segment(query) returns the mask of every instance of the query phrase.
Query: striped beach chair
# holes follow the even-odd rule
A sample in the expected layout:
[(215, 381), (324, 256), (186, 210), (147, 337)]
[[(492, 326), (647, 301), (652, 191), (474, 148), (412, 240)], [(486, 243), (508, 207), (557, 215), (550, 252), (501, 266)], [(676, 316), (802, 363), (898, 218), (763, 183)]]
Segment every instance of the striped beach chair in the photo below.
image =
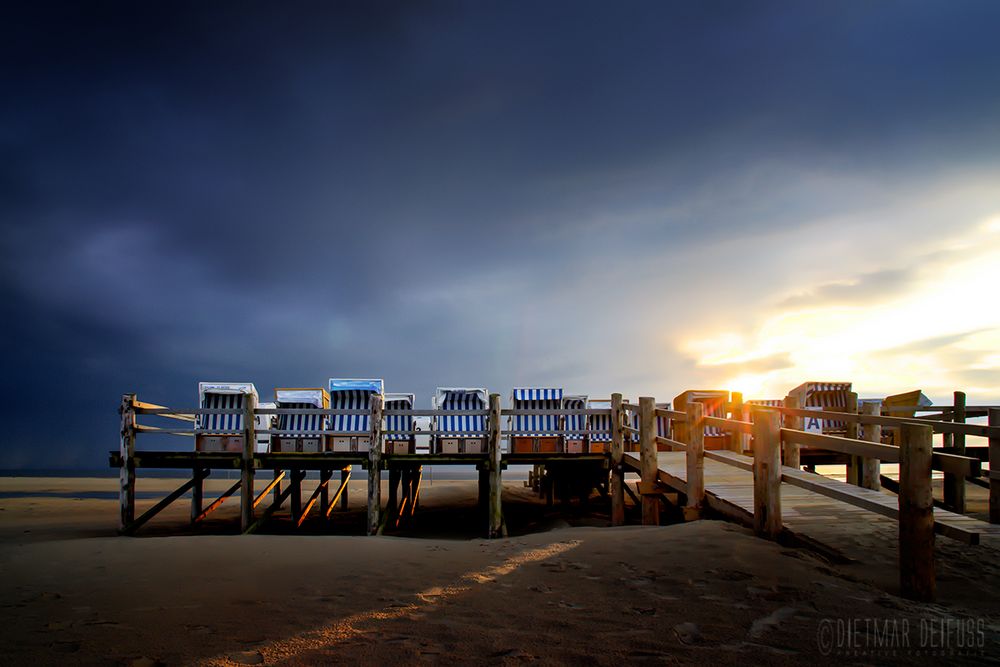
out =
[(199, 382), (199, 407), (206, 409), (221, 409), (237, 411), (229, 414), (198, 414), (195, 424), (195, 451), (214, 452), (243, 452), (244, 436), (244, 411), (247, 397), (252, 396), (256, 405), (258, 395), (253, 383), (237, 383)]
[[(511, 453), (550, 453), (562, 451), (560, 429), (560, 415), (512, 415), (510, 422)], [(563, 393), (562, 388), (514, 388), (512, 392), (512, 405), (513, 409), (536, 410), (560, 410), (562, 405)]]
[[(605, 453), (611, 450), (612, 435), (611, 432), (611, 418), (610, 414), (600, 414), (598, 415), (590, 415), (589, 420), (589, 451), (592, 453)], [(588, 409), (597, 410), (611, 410), (611, 400), (588, 400)]]
[[(278, 452), (303, 452), (316, 453), (324, 451), (325, 432), (329, 430), (329, 416), (317, 414), (279, 414), (277, 420), (277, 430), (281, 432), (272, 438), (272, 450)], [(330, 395), (324, 388), (275, 388), (275, 404), (282, 409), (330, 409)]]
[[(385, 452), (393, 454), (410, 454), (415, 453), (416, 438), (414, 434), (414, 418), (410, 415), (387, 415), (385, 419), (386, 431), (385, 441), (386, 439)], [(416, 395), (411, 393), (386, 393), (385, 398), (385, 410), (413, 410)], [(394, 431), (405, 431), (411, 433), (391, 433)]]
[[(704, 405), (704, 416), (728, 418), (729, 400), (730, 396), (728, 391), (722, 390), (689, 390), (678, 395), (673, 402), (677, 411), (685, 412), (689, 403), (696, 401)], [(704, 447), (708, 450), (726, 449), (729, 442), (730, 434), (722, 428), (714, 426), (706, 426), (704, 430)], [(687, 443), (688, 432), (685, 422), (679, 421), (673, 421), (673, 428), (677, 440)]]
[[(848, 405), (848, 397), (852, 390), (852, 382), (806, 382), (788, 392), (788, 395), (797, 397), (800, 405), (805, 409), (814, 408), (825, 411), (845, 411)], [(846, 421), (831, 419), (821, 419), (819, 423), (823, 433), (831, 435), (846, 435)]]
[[(568, 433), (564, 435), (565, 451), (571, 453), (584, 453), (588, 451), (586, 434), (581, 432), (587, 430), (589, 421), (586, 414), (570, 414), (565, 416), (565, 429)], [(587, 410), (587, 395), (567, 395), (562, 398), (562, 409), (567, 410)], [(577, 431), (582, 433), (572, 433)]]
[(327, 438), (327, 449), (336, 452), (369, 452), (371, 445), (371, 400), (373, 396), (384, 395), (384, 384), (382, 379), (335, 379), (331, 378), (328, 385), (331, 409), (364, 410), (365, 414), (351, 415), (334, 415), (331, 424), (332, 435)]
[[(480, 454), (486, 452), (487, 422), (485, 415), (435, 415), (434, 422), (433, 449), (435, 453), (452, 454)], [(483, 388), (446, 387), (437, 389), (433, 402), (433, 408), (443, 410), (482, 411), (488, 410), (488, 391)]]
[[(672, 439), (672, 433), (671, 422), (670, 418), (657, 416), (655, 419), (657, 436), (663, 438)], [(655, 403), (656, 409), (671, 410), (671, 402)], [(671, 447), (657, 443), (657, 451), (670, 451)]]

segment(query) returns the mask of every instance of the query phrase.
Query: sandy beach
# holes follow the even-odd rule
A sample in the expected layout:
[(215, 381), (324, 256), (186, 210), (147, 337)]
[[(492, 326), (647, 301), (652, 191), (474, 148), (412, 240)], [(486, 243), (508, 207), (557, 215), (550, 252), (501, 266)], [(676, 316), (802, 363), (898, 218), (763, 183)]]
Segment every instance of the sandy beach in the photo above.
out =
[[(316, 521), (297, 534), (279, 521), (263, 535), (237, 535), (236, 502), (225, 505), (207, 524), (192, 531), (187, 525), (188, 504), (181, 500), (134, 537), (116, 536), (116, 500), (28, 495), (0, 499), (0, 604), (6, 639), (0, 647), (2, 664), (377, 664), (411, 662), (473, 664), (774, 664), (866, 662), (975, 662), (998, 657), (1000, 566), (994, 545), (961, 550), (961, 569), (942, 568), (941, 599), (937, 605), (911, 604), (884, 590), (892, 577), (892, 562), (834, 564), (810, 550), (784, 547), (755, 537), (745, 528), (714, 520), (658, 527), (607, 528), (599, 507), (548, 510), (519, 482), (507, 482), (504, 498), (513, 537), (487, 542), (465, 528), (475, 511), (475, 482), (446, 481), (427, 486), (412, 536), (361, 537), (363, 482), (354, 483), (351, 511), (334, 514), (331, 535)], [(947, 648), (856, 654), (842, 646), (824, 647), (819, 636), (853, 618), (905, 622), (914, 641), (923, 628), (942, 618), (979, 625), (985, 641), (970, 651)], [(0, 479), (2, 494), (89, 493), (115, 490), (117, 479), (21, 478)], [(139, 491), (169, 491), (177, 480), (142, 479)], [(951, 558), (957, 547), (940, 542), (941, 558)], [(225, 480), (213, 480), (206, 495), (225, 487)], [(948, 586), (957, 576), (974, 585)]]

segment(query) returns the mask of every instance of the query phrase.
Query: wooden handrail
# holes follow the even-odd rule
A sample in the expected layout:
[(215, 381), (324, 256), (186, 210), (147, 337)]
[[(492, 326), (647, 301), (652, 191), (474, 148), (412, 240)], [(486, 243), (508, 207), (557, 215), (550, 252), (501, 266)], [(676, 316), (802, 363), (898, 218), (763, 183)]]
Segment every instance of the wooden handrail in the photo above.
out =
[(936, 433), (957, 433), (983, 437), (1000, 436), (1000, 428), (956, 422), (927, 420), (914, 417), (898, 417), (867, 415), (821, 410), (796, 409), (773, 406), (763, 406), (753, 405), (752, 409), (758, 411), (772, 411), (791, 416), (814, 417), (829, 420), (856, 423), (898, 427), (910, 423), (915, 423), (932, 426)]
[(729, 431), (743, 433), (752, 434), (753, 423), (712, 416), (706, 416), (702, 419), (707, 426), (715, 426)]

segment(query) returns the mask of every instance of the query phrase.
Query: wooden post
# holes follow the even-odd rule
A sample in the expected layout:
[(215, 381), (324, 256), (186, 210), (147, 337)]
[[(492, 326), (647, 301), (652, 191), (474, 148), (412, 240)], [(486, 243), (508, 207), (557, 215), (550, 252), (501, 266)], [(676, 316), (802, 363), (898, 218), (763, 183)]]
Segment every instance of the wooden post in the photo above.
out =
[(240, 493), (241, 515), (241, 531), (245, 533), (250, 529), (254, 522), (254, 447), (256, 438), (255, 429), (255, 421), (256, 399), (252, 393), (246, 393), (244, 400), (244, 439), (241, 466), (241, 482)]
[(782, 529), (780, 488), (781, 480), (781, 456), (780, 415), (775, 411), (758, 410), (754, 414), (753, 436), (754, 440), (753, 478), (754, 484), (754, 527), (756, 534), (776, 540)]
[(349, 501), (348, 494), (349, 489), (345, 482), (349, 481), (352, 471), (352, 466), (347, 466), (341, 469), (340, 476), (343, 487), (340, 498), (340, 509), (345, 512), (348, 508)]
[(704, 404), (697, 401), (692, 401), (687, 404), (688, 439), (686, 453), (687, 504), (684, 509), (685, 520), (691, 520), (700, 518), (705, 496), (704, 469)]
[[(1000, 523), (1000, 436), (989, 436), (989, 487), (990, 491), (989, 498), (989, 523)], [(1000, 429), (1000, 408), (990, 408), (988, 412), (988, 426)]]
[[(880, 476), (880, 460), (876, 458), (865, 458), (861, 458), (861, 486), (868, 489), (877, 491), (881, 489)], [(862, 439), (875, 443), (881, 443), (881, 426), (876, 424), (862, 424)], [(861, 414), (869, 416), (879, 416), (881, 412), (881, 401), (877, 402), (867, 402), (862, 405)]]
[(324, 517), (328, 514), (329, 504), (329, 482), (332, 477), (332, 471), (328, 469), (320, 471), (320, 512)]
[(398, 507), (398, 490), (401, 480), (401, 470), (398, 468), (390, 467), (388, 471), (389, 473), (389, 494), (386, 509), (386, 513), (390, 521), (397, 511)]
[(647, 397), (640, 397), (639, 401), (640, 413), (640, 452), (642, 525), (659, 525), (659, 499), (657, 489), (657, 478), (658, 464), (657, 457), (655, 417), (655, 398)]
[(280, 477), (285, 473), (277, 468), (273, 470), (273, 475), (272, 479), (276, 479), (277, 481), (274, 485), (273, 492), (274, 496), (272, 502), (276, 505), (275, 509), (279, 509), (283, 500)]
[(196, 467), (192, 471), (193, 476), (192, 480), (193, 484), (191, 488), (191, 522), (195, 523), (201, 515), (203, 510), (204, 488), (204, 481), (211, 469)]
[[(741, 392), (731, 392), (731, 418), (739, 421), (742, 417), (744, 405), (743, 400), (743, 396)], [(743, 434), (738, 432), (730, 432), (728, 435), (727, 446), (729, 450), (738, 453), (742, 453), (743, 438)]]
[(625, 521), (624, 512), (624, 478), (623, 457), (624, 453), (623, 428), (624, 412), (622, 408), (622, 396), (619, 392), (611, 396), (611, 433), (612, 437), (611, 458), (611, 522), (613, 527), (623, 525)]
[[(846, 479), (847, 483), (857, 486), (861, 486), (860, 472), (861, 466), (860, 457), (853, 455), (848, 455), (846, 470)], [(844, 412), (851, 414), (858, 414), (858, 394), (855, 392), (849, 392), (847, 398), (847, 405)], [(846, 423), (846, 432), (845, 437), (856, 440), (859, 439), (859, 423), (850, 421)]]
[[(943, 494), (945, 506), (955, 513), (966, 513), (966, 483), (965, 476), (946, 472), (944, 476)], [(954, 391), (954, 398), (952, 418), (954, 422), (964, 423), (966, 419), (966, 396), (964, 392)], [(966, 451), (965, 434), (944, 434), (951, 436), (951, 443), (945, 442), (945, 446), (951, 446), (955, 454), (964, 455)]]
[(495, 538), (503, 536), (501, 457), (501, 407), (499, 394), (490, 394), (489, 401), (489, 434), (488, 451), (489, 455), (488, 470), (488, 482), (489, 486), (488, 499), (488, 511), (489, 515), (488, 538)]
[(368, 481), (367, 532), (370, 536), (375, 534), (379, 531), (381, 516), (381, 465), (382, 435), (381, 423), (382, 419), (383, 398), (380, 394), (372, 395), (371, 409), (370, 440)]
[(136, 479), (134, 455), (135, 450), (136, 422), (134, 407), (136, 400), (136, 394), (123, 394), (120, 408), (120, 455), (121, 459), (120, 476), (120, 531), (124, 531), (133, 523), (135, 516), (135, 487)]
[(934, 533), (933, 500), (931, 481), (932, 446), (933, 432), (932, 426), (920, 424), (902, 424), (900, 432), (900, 486), (898, 498), (899, 510), (899, 544), (900, 586), (902, 595), (910, 599), (928, 602), (933, 601), (935, 596)]
[[(800, 448), (797, 443), (790, 441), (783, 442), (784, 465), (798, 470), (801, 466), (801, 457)], [(803, 418), (799, 416), (787, 416), (784, 421), (789, 429), (802, 430), (803, 426)], [(800, 401), (798, 396), (787, 395), (784, 400), (784, 404), (786, 408), (795, 409), (800, 409)]]
[(300, 470), (292, 470), (292, 478), (290, 482), (290, 512), (294, 521), (297, 522), (301, 516), (302, 508), (302, 482), (306, 475), (306, 471)]
[[(740, 432), (738, 438), (740, 445), (737, 451), (738, 453), (742, 454), (751, 450), (751, 434)], [(743, 403), (739, 419), (745, 422), (750, 422), (752, 418), (750, 404)]]

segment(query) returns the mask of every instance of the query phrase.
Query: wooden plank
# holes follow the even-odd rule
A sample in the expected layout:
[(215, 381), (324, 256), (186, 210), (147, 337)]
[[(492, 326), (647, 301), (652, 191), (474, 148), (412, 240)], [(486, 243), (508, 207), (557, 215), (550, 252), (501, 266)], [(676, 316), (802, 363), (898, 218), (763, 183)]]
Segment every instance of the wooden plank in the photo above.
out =
[(119, 476), (120, 486), (120, 517), (119, 530), (124, 531), (135, 521), (135, 504), (136, 464), (134, 459), (135, 447), (135, 428), (136, 422), (134, 404), (136, 400), (136, 394), (123, 394), (120, 408), (120, 446), (119, 450), (120, 460)]
[(687, 448), (686, 444), (672, 439), (659, 436), (655, 436), (654, 441), (655, 439), (656, 444), (661, 445), (669, 446), (674, 450), (679, 450), (683, 451)]
[(619, 392), (611, 396), (611, 433), (612, 437), (611, 458), (611, 520), (612, 526), (624, 526), (625, 518), (624, 489), (624, 470), (623, 466), (624, 446), (624, 434), (622, 429), (624, 417), (624, 413), (622, 409), (622, 396)]
[(781, 459), (780, 451), (781, 441), (780, 416), (772, 412), (759, 412), (755, 414), (754, 431), (753, 487), (754, 507), (754, 529), (757, 534), (775, 540), (782, 530), (781, 503)]
[(808, 432), (785, 428), (781, 428), (782, 439), (788, 439), (800, 445), (855, 455), (874, 457), (884, 461), (895, 463), (899, 462), (899, 448), (892, 446), (850, 439), (842, 437)]
[(205, 518), (219, 507), (238, 490), (241, 488), (242, 480), (238, 480), (226, 490), (198, 515), (192, 521), (192, 523), (197, 523), (205, 519)]
[(688, 441), (685, 454), (686, 474), (686, 480), (688, 489), (684, 511), (685, 519), (689, 520), (700, 517), (705, 500), (704, 457), (705, 453), (704, 446), (705, 419), (703, 402), (692, 401), (687, 404)]
[(488, 442), (489, 465), (488, 470), (488, 539), (502, 537), (504, 531), (502, 509), (502, 482), (501, 423), (500, 394), (489, 394), (489, 412), (490, 434)]
[(134, 521), (125, 528), (122, 533), (128, 535), (134, 534), (136, 530), (188, 491), (199, 479), (203, 479), (203, 474), (200, 470), (192, 479), (187, 481), (160, 501)]
[(270, 492), (279, 486), (286, 473), (283, 471), (277, 473), (270, 483), (257, 495), (253, 502), (254, 508), (256, 508), (265, 498)]
[(679, 421), (686, 421), (686, 413), (679, 411), (660, 408), (655, 408), (655, 416), (658, 418), (664, 418)]
[(382, 421), (383, 399), (381, 395), (374, 395), (371, 402), (370, 436), (371, 444), (369, 455), (368, 478), (367, 519), (367, 535), (374, 535), (378, 533), (381, 523), (381, 452), (383, 444), (381, 431)]
[(165, 406), (140, 401), (136, 401), (134, 404), (137, 414), (154, 414), (165, 418), (189, 422), (197, 421), (194, 415), (185, 413), (181, 414)]
[[(935, 433), (955, 433), (983, 437), (988, 437), (993, 433), (1000, 435), (1000, 428), (986, 425), (967, 424), (944, 421), (919, 420), (915, 417), (901, 417), (854, 415), (836, 411), (808, 410), (803, 409), (791, 410), (782, 407), (764, 406), (754, 406), (759, 410), (778, 412), (787, 415), (807, 417), (814, 417), (849, 422), (877, 424), (882, 426), (897, 427), (907, 423), (918, 423), (932, 426)], [(971, 410), (967, 409), (967, 416)]]
[[(864, 488), (875, 491), (880, 490), (880, 459), (875, 457), (861, 457), (861, 484)], [(864, 424), (862, 429), (861, 438), (869, 442), (876, 443), (881, 443), (881, 426), (874, 424)], [(864, 403), (861, 407), (862, 415), (875, 415), (881, 413), (881, 401), (874, 403)]]
[(296, 521), (296, 527), (301, 527), (308, 516), (312, 508), (317, 502), (322, 491), (327, 488), (330, 480), (329, 475), (322, 479), (314, 490)]
[(351, 476), (351, 470), (349, 467), (341, 470), (340, 485), (331, 500), (326, 510), (325, 518), (329, 518), (339, 499), (342, 503), (342, 509), (346, 509), (346, 504), (343, 500), (347, 498), (347, 489)]
[(642, 484), (646, 492), (641, 498), (642, 525), (659, 525), (660, 519), (660, 502), (657, 496), (650, 493), (651, 489), (655, 486), (658, 468), (657, 461), (655, 406), (655, 397), (639, 397), (640, 451), (641, 476)]
[(899, 545), (900, 585), (902, 596), (924, 602), (934, 601), (935, 595), (934, 534), (933, 499), (931, 481), (931, 453), (933, 430), (930, 426), (908, 424), (901, 426), (901, 445), (899, 511)]
[(705, 416), (703, 419), (706, 426), (713, 426), (735, 433), (752, 433), (753, 424), (749, 422), (712, 416)]

